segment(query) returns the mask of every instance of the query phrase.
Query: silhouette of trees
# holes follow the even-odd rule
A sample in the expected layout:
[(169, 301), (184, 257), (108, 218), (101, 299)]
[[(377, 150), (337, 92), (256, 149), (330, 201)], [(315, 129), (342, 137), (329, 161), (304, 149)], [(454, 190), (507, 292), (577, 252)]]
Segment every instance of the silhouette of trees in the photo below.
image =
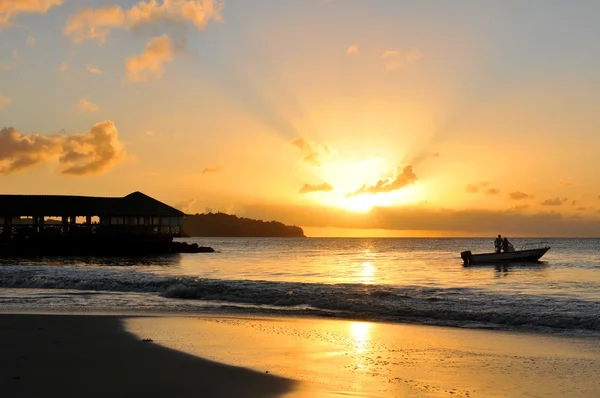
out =
[(288, 226), (280, 222), (274, 221), (265, 221), (239, 217), (218, 212), (219, 213), (213, 213), (189, 215), (184, 219), (183, 230), (183, 236), (206, 237), (305, 237), (302, 228), (295, 226)]

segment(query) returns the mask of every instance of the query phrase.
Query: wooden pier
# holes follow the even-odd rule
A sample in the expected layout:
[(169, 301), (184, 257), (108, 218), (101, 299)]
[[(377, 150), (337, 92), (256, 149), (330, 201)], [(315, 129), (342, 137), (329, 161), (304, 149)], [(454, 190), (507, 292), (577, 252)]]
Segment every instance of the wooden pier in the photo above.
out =
[(212, 251), (204, 248), (191, 249), (180, 243), (174, 243), (172, 238), (181, 236), (183, 223), (184, 213), (140, 192), (135, 192), (123, 197), (100, 197), (45, 195), (0, 195), (0, 255), (73, 255), (92, 254), (97, 255), (131, 253), (149, 253), (181, 251)]

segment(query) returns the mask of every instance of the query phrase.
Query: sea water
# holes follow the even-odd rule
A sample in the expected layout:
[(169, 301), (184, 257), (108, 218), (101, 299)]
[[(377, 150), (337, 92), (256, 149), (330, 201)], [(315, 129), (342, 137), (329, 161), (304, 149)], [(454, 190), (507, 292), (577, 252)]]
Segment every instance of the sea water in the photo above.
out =
[[(493, 237), (488, 239), (338, 238), (187, 238), (181, 240), (212, 246), (217, 253), (179, 254), (161, 256), (108, 258), (90, 257), (6, 258), (0, 260), (0, 312), (150, 313), (177, 314), (227, 313), (307, 315), (321, 317), (428, 324), (473, 328), (522, 330), (543, 333), (591, 334), (600, 336), (600, 239), (544, 239), (552, 248), (539, 262), (531, 263), (464, 267), (460, 255), (460, 251), (487, 252), (493, 251)], [(516, 247), (539, 239), (510, 239)]]

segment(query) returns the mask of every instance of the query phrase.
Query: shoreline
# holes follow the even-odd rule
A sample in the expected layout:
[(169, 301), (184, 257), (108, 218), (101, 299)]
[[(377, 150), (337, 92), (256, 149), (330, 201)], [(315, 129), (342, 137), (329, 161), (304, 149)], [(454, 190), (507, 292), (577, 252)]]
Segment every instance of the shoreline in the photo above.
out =
[(592, 397), (594, 391), (600, 391), (600, 383), (594, 375), (600, 367), (600, 348), (597, 338), (527, 333), (507, 331), (466, 329), (451, 327), (258, 314), (89, 314), (4, 314), (0, 315), (0, 389), (12, 397), (69, 397), (74, 396), (109, 397), (199, 397), (224, 397), (228, 396), (305, 398), (315, 396), (332, 397), (346, 394), (369, 397), (503, 397), (507, 396)]

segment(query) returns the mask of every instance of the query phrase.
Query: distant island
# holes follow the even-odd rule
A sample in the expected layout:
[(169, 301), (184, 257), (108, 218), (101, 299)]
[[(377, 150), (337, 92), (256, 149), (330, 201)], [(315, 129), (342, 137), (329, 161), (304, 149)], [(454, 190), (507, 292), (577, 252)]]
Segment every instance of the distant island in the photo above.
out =
[(305, 237), (302, 228), (295, 226), (288, 226), (280, 222), (274, 221), (264, 221), (240, 217), (218, 212), (220, 213), (213, 213), (189, 215), (184, 219), (183, 226), (183, 236), (194, 237)]

